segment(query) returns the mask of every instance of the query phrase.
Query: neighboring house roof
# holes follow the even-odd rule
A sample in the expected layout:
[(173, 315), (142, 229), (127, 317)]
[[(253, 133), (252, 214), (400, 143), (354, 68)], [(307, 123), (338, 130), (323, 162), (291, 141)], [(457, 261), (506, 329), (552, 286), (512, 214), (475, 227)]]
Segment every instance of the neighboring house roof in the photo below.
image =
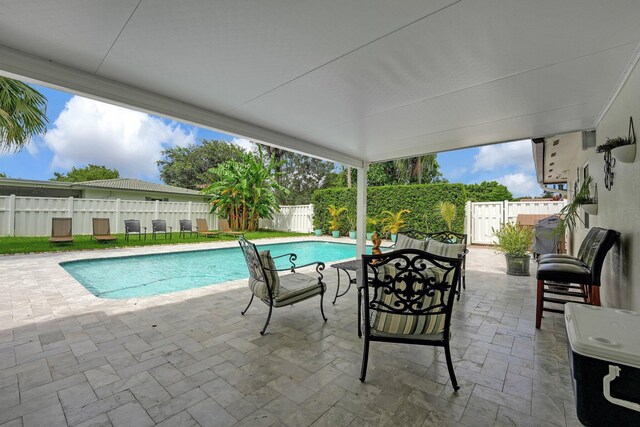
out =
[(177, 194), (202, 195), (199, 191), (172, 186), (144, 181), (136, 179), (118, 178), (120, 179), (116, 179), (89, 181), (73, 183), (73, 187), (93, 187), (109, 189), (128, 190), (150, 192), (173, 193)]
[(121, 178), (117, 179), (76, 182), (46, 181), (9, 178), (0, 178), (0, 186), (36, 187), (39, 188), (67, 188), (71, 190), (79, 190), (89, 188), (96, 188), (114, 190), (118, 190), (175, 194), (198, 196), (204, 196), (199, 191), (134, 179)]

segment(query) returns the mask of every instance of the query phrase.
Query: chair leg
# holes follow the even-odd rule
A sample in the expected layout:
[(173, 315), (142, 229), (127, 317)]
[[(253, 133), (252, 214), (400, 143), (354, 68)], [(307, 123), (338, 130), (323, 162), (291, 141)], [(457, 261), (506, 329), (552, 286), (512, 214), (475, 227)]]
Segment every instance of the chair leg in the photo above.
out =
[(461, 296), (462, 286), (462, 277), (460, 277), (458, 282), (457, 289), (457, 293), (456, 300), (459, 301)]
[(261, 332), (259, 333), (263, 336), (266, 332), (266, 330), (270, 321), (271, 316), (273, 307), (270, 303), (269, 307), (269, 311), (267, 319)]
[(591, 285), (593, 286), (589, 286), (590, 290), (590, 304), (596, 306), (601, 306), (601, 304), (599, 286)]
[(321, 314), (324, 320), (324, 322), (327, 322), (327, 319), (324, 313), (323, 308), (323, 301), (324, 293), (326, 292), (322, 292), (320, 298), (320, 306)]
[(444, 347), (445, 351), (445, 354), (447, 365), (448, 370), (454, 391), (456, 391), (460, 389), (460, 387), (457, 382), (457, 381), (453, 367), (449, 343), (447, 342)]
[(244, 310), (242, 312), (241, 310), (241, 315), (244, 315), (247, 311), (250, 306), (251, 305), (254, 298), (254, 294), (252, 292), (250, 300), (248, 304)]
[(362, 294), (360, 289), (359, 288), (357, 289), (358, 293), (358, 297), (357, 322), (358, 334), (358, 338), (362, 337), (361, 323), (362, 321), (361, 317), (362, 303)]
[(543, 309), (543, 304), (544, 284), (544, 280), (537, 280), (537, 289), (536, 312), (536, 329), (540, 329), (541, 325)]
[(361, 371), (360, 380), (362, 382), (364, 382), (366, 378), (366, 375), (368, 363), (369, 343), (369, 338), (365, 337), (364, 341), (363, 356)]

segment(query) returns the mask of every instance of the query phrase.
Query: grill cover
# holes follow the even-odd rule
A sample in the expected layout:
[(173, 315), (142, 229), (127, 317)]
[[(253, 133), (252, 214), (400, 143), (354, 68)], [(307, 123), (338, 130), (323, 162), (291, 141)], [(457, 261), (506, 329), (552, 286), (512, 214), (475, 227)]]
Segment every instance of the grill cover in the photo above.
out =
[(552, 215), (541, 220), (534, 227), (535, 238), (534, 245), (534, 252), (536, 256), (546, 254), (557, 253), (560, 239), (560, 234), (556, 232), (557, 226), (560, 221), (560, 217), (556, 215)]

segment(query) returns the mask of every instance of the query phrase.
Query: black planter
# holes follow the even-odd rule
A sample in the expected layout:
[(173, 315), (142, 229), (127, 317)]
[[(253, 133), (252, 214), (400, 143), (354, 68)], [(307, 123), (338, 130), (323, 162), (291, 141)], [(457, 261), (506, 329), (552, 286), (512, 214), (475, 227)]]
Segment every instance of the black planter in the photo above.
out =
[(517, 256), (505, 254), (507, 265), (507, 274), (511, 275), (522, 276), (530, 276), (529, 270), (530, 262), (530, 255), (521, 256)]

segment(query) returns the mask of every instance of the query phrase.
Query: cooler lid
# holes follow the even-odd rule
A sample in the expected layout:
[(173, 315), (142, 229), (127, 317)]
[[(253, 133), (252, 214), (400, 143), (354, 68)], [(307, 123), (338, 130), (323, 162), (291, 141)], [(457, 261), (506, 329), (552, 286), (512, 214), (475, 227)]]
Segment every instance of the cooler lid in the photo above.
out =
[(565, 304), (565, 320), (569, 342), (573, 351), (581, 355), (607, 361), (615, 362), (640, 369), (640, 314), (633, 311), (599, 307), (584, 304), (569, 303)]

